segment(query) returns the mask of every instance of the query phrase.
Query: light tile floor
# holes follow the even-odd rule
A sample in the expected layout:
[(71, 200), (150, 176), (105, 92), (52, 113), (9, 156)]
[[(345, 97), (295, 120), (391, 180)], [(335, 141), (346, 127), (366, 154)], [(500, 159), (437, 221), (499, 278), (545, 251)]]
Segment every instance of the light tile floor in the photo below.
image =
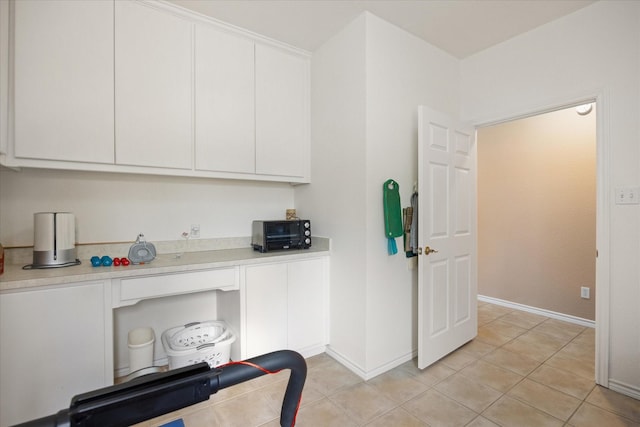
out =
[[(594, 385), (595, 330), (541, 316), (480, 302), (478, 308), (478, 337), (423, 371), (419, 370), (413, 360), (366, 382), (325, 354), (308, 359), (308, 374), (296, 426), (382, 427), (467, 426), (477, 427), (494, 426), (565, 426), (588, 427), (640, 426), (640, 401)], [(205, 402), (141, 424), (145, 426), (158, 426), (181, 417), (186, 427), (278, 427), (282, 399), (288, 378), (288, 370), (278, 374), (264, 376), (221, 391)]]

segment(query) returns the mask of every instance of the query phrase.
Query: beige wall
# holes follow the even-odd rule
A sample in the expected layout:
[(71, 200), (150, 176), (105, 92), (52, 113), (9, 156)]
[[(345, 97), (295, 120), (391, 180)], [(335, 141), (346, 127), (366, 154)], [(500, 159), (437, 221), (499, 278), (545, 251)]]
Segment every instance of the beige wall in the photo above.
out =
[[(595, 320), (596, 152), (596, 110), (586, 116), (580, 116), (571, 108), (559, 111), (479, 129), (478, 134), (478, 196), (479, 253), (478, 284), (479, 294), (588, 319)], [(580, 294), (581, 285), (591, 287), (591, 299), (581, 299)]]

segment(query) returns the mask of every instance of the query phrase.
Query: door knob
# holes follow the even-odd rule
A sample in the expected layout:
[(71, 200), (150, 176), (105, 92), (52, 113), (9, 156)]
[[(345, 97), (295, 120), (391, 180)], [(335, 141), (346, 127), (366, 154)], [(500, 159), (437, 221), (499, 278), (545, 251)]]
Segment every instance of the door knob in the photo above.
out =
[(424, 250), (424, 254), (428, 256), (428, 255), (432, 253), (436, 253), (439, 251), (434, 249), (433, 249), (428, 246), (426, 246)]

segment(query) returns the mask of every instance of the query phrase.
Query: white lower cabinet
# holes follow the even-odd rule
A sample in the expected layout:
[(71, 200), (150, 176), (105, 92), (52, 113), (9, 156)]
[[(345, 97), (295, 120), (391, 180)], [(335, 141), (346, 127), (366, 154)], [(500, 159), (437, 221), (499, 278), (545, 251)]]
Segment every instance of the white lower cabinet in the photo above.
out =
[(226, 321), (234, 332), (240, 335), (231, 348), (231, 358), (236, 361), (277, 350), (288, 349), (297, 351), (306, 357), (323, 352), (328, 341), (328, 299), (329, 257), (320, 255), (313, 258), (170, 273), (151, 274), (144, 276), (117, 278), (11, 291), (0, 294), (0, 427), (8, 426), (53, 414), (69, 406), (73, 396), (114, 384), (114, 368), (126, 355), (126, 334), (131, 328), (144, 324), (153, 327), (156, 333), (156, 353), (161, 355), (160, 335), (165, 329), (186, 322), (218, 319)]
[(105, 303), (106, 284), (101, 281), (40, 290), (0, 294), (0, 425), (7, 426), (52, 414), (63, 408), (68, 409), (72, 396), (112, 384), (113, 378), (110, 374), (112, 361), (111, 355), (112, 347), (104, 337), (111, 337), (111, 311)]
[(246, 267), (246, 356), (251, 357), (277, 350), (288, 348), (287, 340), (287, 263)]
[(327, 332), (328, 327), (327, 302), (326, 298), (328, 287), (325, 272), (325, 259), (316, 259), (288, 263), (288, 286), (287, 290), (288, 316), (287, 323), (289, 348), (301, 351), (319, 347), (324, 347), (327, 343)]
[(327, 326), (328, 258), (316, 258), (298, 261), (250, 266), (246, 267), (244, 286), (245, 314), (243, 345), (243, 358), (249, 358), (276, 350), (289, 349), (300, 352), (304, 357), (322, 352), (327, 342)]

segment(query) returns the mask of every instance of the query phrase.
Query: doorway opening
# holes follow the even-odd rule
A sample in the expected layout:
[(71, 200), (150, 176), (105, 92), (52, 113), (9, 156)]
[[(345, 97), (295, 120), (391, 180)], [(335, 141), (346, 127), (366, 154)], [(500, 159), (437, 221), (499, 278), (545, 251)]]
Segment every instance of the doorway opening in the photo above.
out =
[[(596, 383), (608, 387), (608, 321), (608, 262), (604, 259), (597, 260), (598, 251), (608, 253), (608, 234), (605, 227), (608, 210), (606, 203), (607, 152), (604, 140), (602, 111), (596, 112), (596, 98), (541, 112), (478, 126), (478, 206), (479, 262), (478, 293), (526, 307), (538, 307), (551, 313), (561, 313), (559, 318), (596, 327)], [(494, 154), (494, 161), (502, 161), (501, 168), (487, 169), (487, 137), (497, 133), (507, 134), (506, 149)], [(516, 280), (488, 283), (498, 272), (490, 270), (506, 269)], [(501, 173), (504, 186), (488, 191), (484, 186), (497, 178)], [(590, 103), (592, 109), (587, 115), (575, 108)], [(504, 215), (515, 212), (515, 218), (505, 222)], [(500, 229), (501, 240), (489, 240)], [(486, 226), (485, 221), (493, 222), (492, 229)], [(490, 210), (485, 202), (493, 203), (494, 208)], [(585, 299), (586, 291), (581, 288), (588, 288), (589, 299)], [(565, 270), (562, 262), (570, 264)], [(517, 146), (524, 139), (525, 146)], [(597, 96), (598, 106), (603, 103)], [(531, 276), (536, 270), (539, 276)], [(598, 288), (596, 305), (596, 283)]]
[(587, 115), (572, 107), (506, 122), (478, 129), (478, 294), (566, 315), (570, 322), (574, 318), (595, 321), (596, 243), (596, 122), (595, 103), (590, 103), (592, 110)]

